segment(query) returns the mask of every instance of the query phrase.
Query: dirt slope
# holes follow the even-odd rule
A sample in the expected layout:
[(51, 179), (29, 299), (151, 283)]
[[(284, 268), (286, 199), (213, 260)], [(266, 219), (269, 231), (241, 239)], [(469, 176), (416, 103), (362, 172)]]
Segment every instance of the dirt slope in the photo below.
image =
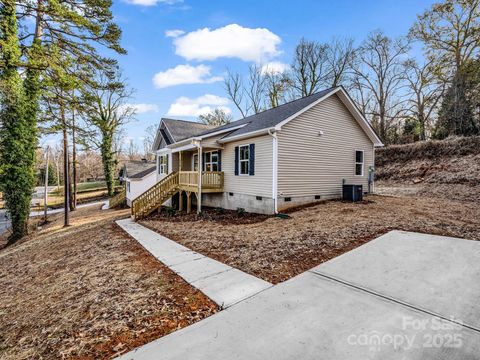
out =
[(420, 142), (413, 144), (394, 146), (378, 150), (376, 154), (376, 176), (378, 189), (381, 193), (385, 188), (395, 188), (396, 192), (404, 194), (417, 194), (469, 201), (480, 201), (480, 137), (459, 138), (448, 139), (441, 141), (432, 141)]

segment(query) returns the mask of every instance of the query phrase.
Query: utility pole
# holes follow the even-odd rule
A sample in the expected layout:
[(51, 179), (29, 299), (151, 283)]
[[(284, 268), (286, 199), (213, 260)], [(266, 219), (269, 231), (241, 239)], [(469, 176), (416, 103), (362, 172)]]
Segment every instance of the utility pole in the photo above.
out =
[(44, 223), (47, 223), (47, 211), (48, 195), (49, 167), (49, 156), (50, 148), (51, 147), (47, 146), (46, 153), (46, 159), (45, 176), (44, 195)]

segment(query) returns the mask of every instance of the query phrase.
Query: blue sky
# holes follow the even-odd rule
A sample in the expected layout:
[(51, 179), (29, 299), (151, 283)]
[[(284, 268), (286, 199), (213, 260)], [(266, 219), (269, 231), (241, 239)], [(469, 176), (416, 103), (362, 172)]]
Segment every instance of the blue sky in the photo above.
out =
[(335, 37), (353, 37), (358, 44), (371, 30), (382, 29), (388, 35), (394, 37), (406, 34), (418, 14), (431, 6), (432, 0), (386, 0), (382, 1), (352, 0), (325, 1), (321, 0), (239, 0), (235, 1), (203, 0), (114, 0), (113, 12), (123, 32), (122, 43), (129, 53), (119, 58), (120, 65), (130, 84), (136, 91), (130, 102), (138, 107), (137, 120), (126, 127), (126, 135), (140, 143), (147, 127), (152, 124), (157, 124), (162, 116), (195, 120), (199, 112), (219, 106), (231, 111), (234, 118), (239, 117), (233, 105), (227, 102), (222, 80), (227, 68), (246, 73), (249, 64), (290, 63), (293, 49), (303, 35), (310, 40), (328, 41)]

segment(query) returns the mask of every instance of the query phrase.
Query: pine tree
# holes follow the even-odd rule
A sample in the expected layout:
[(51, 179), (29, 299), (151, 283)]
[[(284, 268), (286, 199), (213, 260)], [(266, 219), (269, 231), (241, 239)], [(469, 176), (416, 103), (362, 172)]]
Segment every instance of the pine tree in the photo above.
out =
[(452, 83), (447, 90), (443, 99), (440, 110), (437, 124), (434, 136), (435, 138), (442, 139), (452, 135), (461, 136), (469, 136), (478, 134), (479, 129), (474, 117), (473, 107), (469, 93), (469, 84), (467, 76), (463, 71), (456, 74)]
[[(112, 59), (101, 56), (98, 51), (100, 44), (120, 54), (126, 53), (119, 43), (121, 31), (112, 21), (111, 0), (91, 0), (86, 2), (73, 0), (52, 0), (20, 1), (4, 0), (0, 5), (0, 39), (1, 57), (0, 62), (1, 100), (0, 135), (0, 187), (4, 193), (13, 228), (12, 242), (26, 234), (29, 209), (34, 182), (35, 151), (38, 139), (38, 117), (44, 80), (48, 75), (45, 70), (62, 67), (65, 56), (71, 57), (75, 63), (101, 70), (104, 70), (116, 62)], [(35, 16), (35, 25), (33, 33), (29, 33), (31, 26), (23, 26), (23, 32), (19, 32), (18, 19), (22, 20)], [(22, 81), (20, 71), (25, 75)]]

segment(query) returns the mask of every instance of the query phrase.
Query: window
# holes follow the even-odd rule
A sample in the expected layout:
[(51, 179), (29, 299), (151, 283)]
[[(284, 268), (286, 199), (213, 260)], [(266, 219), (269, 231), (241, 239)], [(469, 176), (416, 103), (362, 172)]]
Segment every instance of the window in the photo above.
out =
[(197, 154), (193, 154), (192, 163), (192, 167), (193, 171), (198, 171), (198, 152)]
[(358, 176), (363, 176), (364, 168), (364, 152), (361, 150), (357, 150), (355, 153), (355, 175)]
[(164, 155), (160, 155), (159, 158), (159, 166), (158, 168), (159, 174), (167, 174), (168, 172), (168, 155), (166, 154)]
[[(218, 151), (211, 151), (207, 152), (203, 152), (203, 158), (204, 160), (202, 164), (203, 171), (219, 171), (219, 155)], [(193, 153), (192, 166), (193, 171), (198, 171), (198, 153), (194, 154)]]
[(241, 145), (243, 146), (239, 146), (239, 174), (242, 175), (249, 175), (249, 164), (250, 162), (249, 145)]
[(206, 171), (219, 171), (218, 168), (219, 156), (218, 151), (211, 151), (205, 153), (205, 162), (203, 166), (205, 172)]

